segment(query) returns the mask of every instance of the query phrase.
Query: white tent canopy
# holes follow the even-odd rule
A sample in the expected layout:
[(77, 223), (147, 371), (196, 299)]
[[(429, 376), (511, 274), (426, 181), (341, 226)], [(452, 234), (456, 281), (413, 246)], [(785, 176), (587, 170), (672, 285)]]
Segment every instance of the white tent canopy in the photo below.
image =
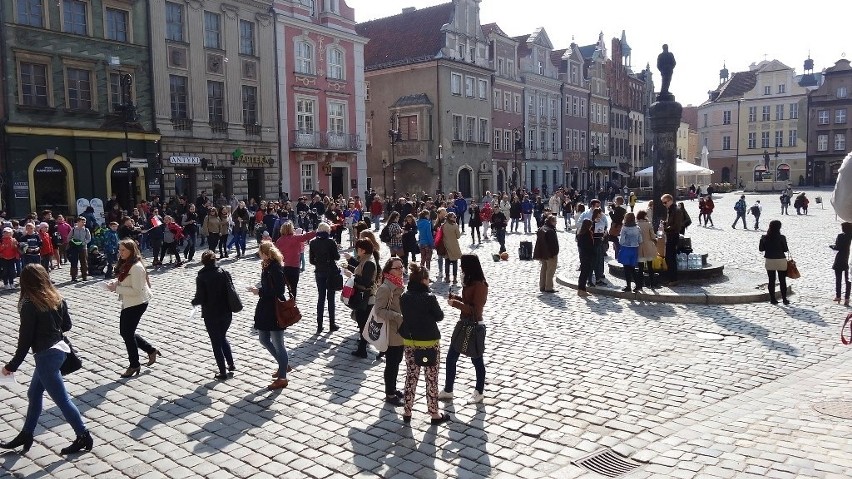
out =
[[(696, 165), (685, 161), (677, 157), (676, 162), (676, 173), (678, 177), (691, 176), (709, 176), (713, 174), (713, 170)], [(649, 167), (635, 173), (635, 176), (640, 177), (653, 177), (653, 167)]]

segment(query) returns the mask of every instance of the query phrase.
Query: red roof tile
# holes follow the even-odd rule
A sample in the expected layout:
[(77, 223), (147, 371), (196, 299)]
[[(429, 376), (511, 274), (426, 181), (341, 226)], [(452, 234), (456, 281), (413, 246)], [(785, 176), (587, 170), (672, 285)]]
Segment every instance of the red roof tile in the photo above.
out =
[(454, 4), (451, 2), (362, 23), (356, 25), (356, 33), (370, 39), (365, 49), (365, 70), (372, 70), (434, 59), (444, 45), (444, 35), (441, 31), (443, 25), (451, 22), (455, 11)]

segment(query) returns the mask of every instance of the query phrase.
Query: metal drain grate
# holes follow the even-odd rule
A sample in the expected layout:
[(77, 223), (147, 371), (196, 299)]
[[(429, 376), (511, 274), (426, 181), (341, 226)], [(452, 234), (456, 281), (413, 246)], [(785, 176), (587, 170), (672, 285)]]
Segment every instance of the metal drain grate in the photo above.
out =
[(619, 478), (629, 473), (642, 466), (642, 464), (620, 455), (608, 448), (604, 448), (574, 461), (573, 464), (608, 478)]
[(814, 410), (822, 414), (843, 419), (852, 419), (852, 401), (827, 401), (823, 402), (817, 403), (812, 406)]

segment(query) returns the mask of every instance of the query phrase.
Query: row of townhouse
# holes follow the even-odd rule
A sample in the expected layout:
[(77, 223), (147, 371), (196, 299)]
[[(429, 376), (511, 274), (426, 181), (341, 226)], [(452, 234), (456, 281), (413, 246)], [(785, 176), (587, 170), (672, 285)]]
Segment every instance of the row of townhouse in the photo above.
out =
[(848, 60), (842, 58), (833, 66), (815, 73), (813, 60), (809, 58), (804, 63), (804, 74), (797, 75), (794, 69), (777, 60), (765, 61), (751, 65), (747, 71), (730, 73), (724, 66), (720, 73), (719, 86), (709, 93), (709, 99), (698, 108), (698, 132), (700, 145), (707, 149), (710, 168), (714, 170), (713, 181), (734, 183), (758, 191), (783, 189), (787, 184), (817, 186), (834, 183), (842, 160), (852, 149), (846, 141), (852, 133), (848, 114), (852, 108), (852, 69)]
[(354, 12), (341, 0), (56, 0), (0, 0), (0, 63), (7, 74), (0, 76), (0, 187), (3, 208), (17, 215), (46, 208), (72, 214), (91, 200), (116, 196), (123, 207), (157, 195), (194, 197), (204, 191), (216, 197), (276, 198), (282, 195), (296, 196), (317, 190), (346, 194), (365, 189), (363, 55), (366, 39), (355, 34)]
[(518, 187), (550, 192), (559, 186), (594, 190), (620, 184), (647, 162), (650, 137), (646, 113), (653, 99), (653, 85), (649, 67), (637, 74), (632, 72), (626, 38), (612, 39), (614, 58), (610, 59), (602, 33), (595, 44), (555, 50), (543, 27), (528, 35), (510, 36), (496, 24), (479, 24), (479, 0), (457, 0), (423, 9), (406, 8), (400, 14), (356, 25), (358, 34), (369, 39), (365, 53), (367, 148), (367, 173), (369, 186), (395, 196), (404, 192), (458, 191), (467, 197), (479, 198), (487, 191), (505, 191)]

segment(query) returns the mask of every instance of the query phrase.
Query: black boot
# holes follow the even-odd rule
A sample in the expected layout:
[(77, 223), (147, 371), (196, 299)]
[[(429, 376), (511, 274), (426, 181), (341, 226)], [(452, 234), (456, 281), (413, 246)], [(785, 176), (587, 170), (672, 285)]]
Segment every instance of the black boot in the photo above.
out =
[(61, 450), (60, 454), (64, 455), (78, 452), (82, 450), (91, 451), (93, 444), (93, 439), (88, 431), (81, 435), (77, 436), (71, 445)]
[(367, 344), (365, 340), (359, 338), (357, 345), (357, 349), (351, 353), (354, 356), (362, 358), (367, 358), (366, 344)]
[(24, 453), (28, 452), (31, 447), (33, 443), (33, 435), (30, 433), (20, 432), (13, 440), (7, 443), (0, 443), (0, 448), (5, 449), (15, 449), (20, 446), (23, 446), (21, 452)]
[(775, 293), (774, 291), (770, 291), (769, 296), (770, 294), (770, 303), (773, 304), (778, 304), (778, 300), (776, 298)]

